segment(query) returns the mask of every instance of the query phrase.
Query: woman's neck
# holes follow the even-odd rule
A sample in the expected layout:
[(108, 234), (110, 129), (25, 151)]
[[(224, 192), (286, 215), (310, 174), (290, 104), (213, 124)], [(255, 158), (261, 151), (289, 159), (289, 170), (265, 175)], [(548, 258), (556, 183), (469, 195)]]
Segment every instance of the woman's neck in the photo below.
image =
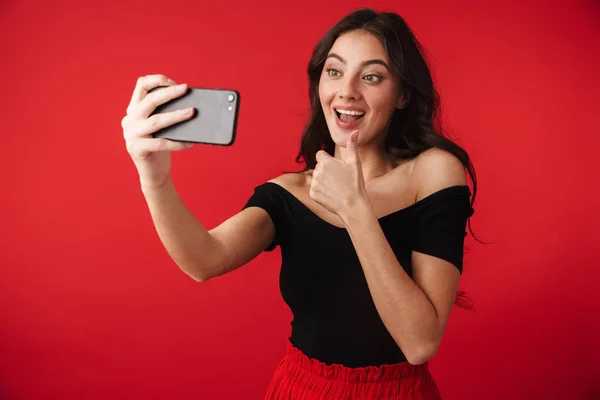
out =
[[(393, 158), (382, 148), (364, 147), (358, 147), (358, 154), (365, 182), (378, 178), (386, 174), (395, 168), (397, 164)], [(336, 145), (334, 155), (335, 159), (346, 160), (348, 156), (348, 149)]]

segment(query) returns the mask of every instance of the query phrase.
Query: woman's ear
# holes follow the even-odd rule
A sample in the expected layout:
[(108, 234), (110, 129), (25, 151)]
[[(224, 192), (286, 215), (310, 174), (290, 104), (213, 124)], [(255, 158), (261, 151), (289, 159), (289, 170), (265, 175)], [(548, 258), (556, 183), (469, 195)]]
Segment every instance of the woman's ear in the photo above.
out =
[(408, 92), (405, 92), (400, 94), (396, 107), (398, 109), (404, 109), (408, 103), (410, 98), (410, 96)]

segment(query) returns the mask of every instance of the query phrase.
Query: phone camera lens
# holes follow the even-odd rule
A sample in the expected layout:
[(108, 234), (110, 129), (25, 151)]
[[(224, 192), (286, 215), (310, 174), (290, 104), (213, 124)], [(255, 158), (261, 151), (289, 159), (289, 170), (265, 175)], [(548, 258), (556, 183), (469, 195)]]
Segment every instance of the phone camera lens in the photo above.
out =
[(235, 100), (235, 96), (233, 94), (229, 94), (227, 98), (227, 99), (229, 102), (233, 102)]

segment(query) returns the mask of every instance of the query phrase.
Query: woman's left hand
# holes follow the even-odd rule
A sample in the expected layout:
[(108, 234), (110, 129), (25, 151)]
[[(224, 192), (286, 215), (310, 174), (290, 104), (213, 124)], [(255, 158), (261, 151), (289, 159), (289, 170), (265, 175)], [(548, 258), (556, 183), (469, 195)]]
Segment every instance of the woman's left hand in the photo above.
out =
[(350, 214), (353, 207), (363, 201), (368, 201), (357, 145), (358, 131), (353, 131), (349, 137), (345, 155), (343, 160), (336, 159), (323, 150), (318, 151), (316, 155), (317, 164), (312, 173), (312, 178), (309, 193), (310, 197), (329, 211), (336, 214), (343, 219)]

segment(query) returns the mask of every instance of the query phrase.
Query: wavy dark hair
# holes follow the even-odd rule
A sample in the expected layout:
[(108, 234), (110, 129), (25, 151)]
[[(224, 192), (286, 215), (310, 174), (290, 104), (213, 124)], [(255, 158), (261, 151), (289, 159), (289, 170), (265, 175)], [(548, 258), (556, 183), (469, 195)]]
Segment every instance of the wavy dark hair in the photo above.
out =
[[(408, 160), (431, 148), (442, 149), (454, 155), (463, 163), (472, 181), (471, 207), (473, 206), (477, 192), (477, 181), (474, 167), (467, 152), (456, 143), (448, 138), (441, 122), (440, 97), (435, 87), (429, 67), (424, 57), (425, 50), (402, 17), (393, 12), (378, 12), (368, 8), (355, 11), (345, 17), (329, 30), (315, 47), (308, 65), (309, 91), (311, 114), (303, 133), (299, 152), (295, 162), (305, 162), (303, 172), (316, 167), (316, 153), (321, 149), (334, 156), (335, 144), (330, 135), (322, 109), (319, 96), (319, 81), (328, 54), (337, 38), (344, 33), (360, 30), (373, 34), (381, 41), (389, 56), (392, 72), (399, 79), (401, 90), (408, 100), (404, 108), (395, 110), (389, 126), (385, 141), (386, 152), (395, 159)], [(470, 301), (463, 291), (458, 291), (455, 304), (462, 308), (472, 309)], [(468, 223), (471, 234), (478, 240), (473, 233), (469, 217)]]

